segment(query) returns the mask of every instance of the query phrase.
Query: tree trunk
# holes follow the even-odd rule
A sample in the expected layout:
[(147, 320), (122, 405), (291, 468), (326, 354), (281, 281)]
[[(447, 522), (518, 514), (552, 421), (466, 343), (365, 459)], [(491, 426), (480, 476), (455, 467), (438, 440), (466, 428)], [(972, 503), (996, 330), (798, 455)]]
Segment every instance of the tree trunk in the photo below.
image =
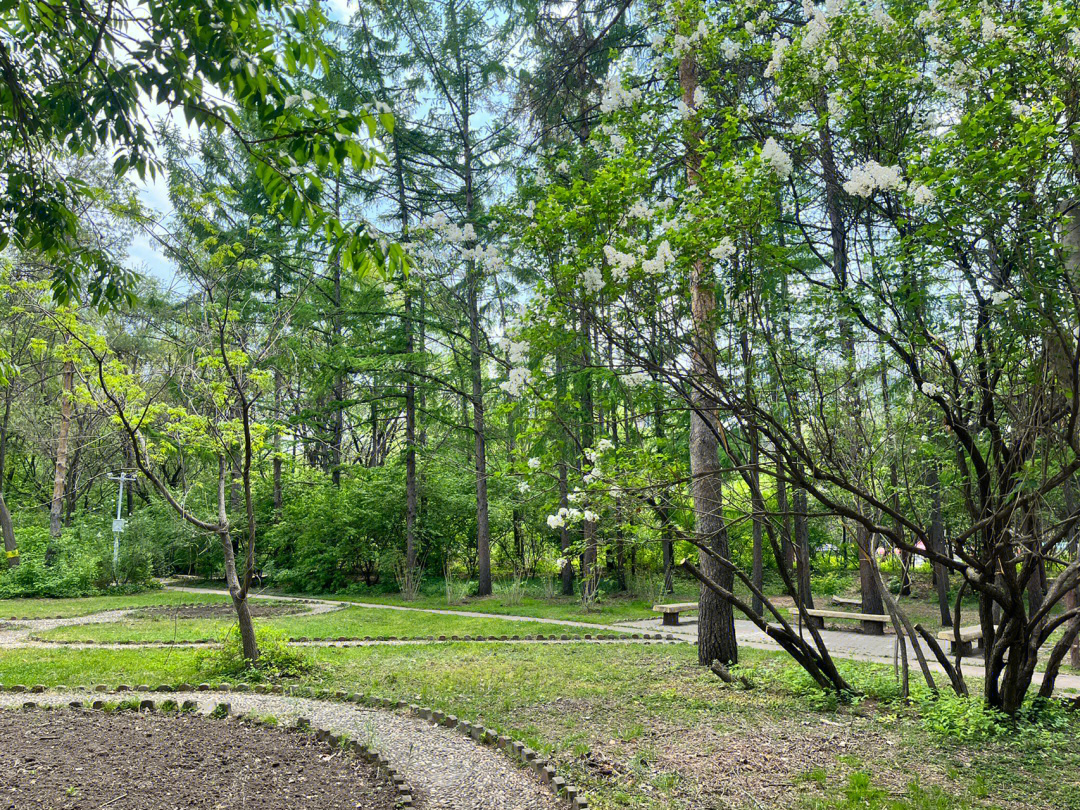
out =
[[(811, 574), (807, 495), (805, 490), (800, 487), (794, 487), (792, 494), (794, 537), (794, 549), (797, 580), (797, 589), (799, 601), (805, 608), (814, 609), (814, 603), (811, 585)], [(808, 617), (817, 628), (823, 627), (823, 620), (819, 617)]]
[(238, 625), (244, 659), (253, 665), (258, 661), (259, 653), (254, 628), (247, 598), (247, 589), (240, 583), (237, 571), (233, 542), (229, 525), (225, 494), (228, 466), (225, 458), (223, 454), (219, 458), (218, 487), (218, 533), (222, 548), (224, 560), (226, 583), (238, 617)]
[(0, 531), (2, 531), (5, 554), (8, 568), (13, 568), (18, 566), (20, 562), (19, 553), (13, 527), (12, 519), (2, 489), (0, 489)]
[(73, 405), (73, 386), (74, 366), (71, 360), (64, 362), (62, 373), (62, 385), (60, 419), (57, 442), (56, 462), (54, 476), (54, 484), (50, 512), (50, 533), (52, 538), (58, 538), (62, 530), (62, 512), (68, 465), (68, 444)]
[(4, 497), (6, 456), (9, 429), (10, 411), (12, 396), (12, 386), (10, 382), (5, 390), (5, 404), (3, 420), (0, 424), (0, 532), (2, 532), (6, 559), (8, 568), (13, 568), (18, 566), (20, 562), (19, 553), (11, 516)]
[[(729, 558), (728, 539), (722, 504), (722, 476), (719, 458), (718, 423), (715, 400), (709, 393), (716, 370), (715, 327), (714, 323), (715, 301), (711, 270), (700, 260), (693, 265), (690, 284), (693, 328), (692, 349), (693, 380), (691, 393), (690, 442), (691, 491), (695, 518), (695, 533), (699, 542), (713, 548), (724, 560)], [(711, 589), (702, 585), (700, 590), (698, 631), (699, 663), (709, 666), (714, 660), (731, 665), (738, 659), (732, 606)], [(700, 135), (694, 124), (688, 124), (686, 164), (688, 185), (693, 186), (699, 182), (701, 157), (699, 151)], [(694, 106), (694, 93), (698, 86), (696, 60), (688, 54), (680, 62), (679, 75), (684, 104)], [(703, 553), (700, 558), (703, 575), (730, 592), (734, 582), (734, 573)]]
[[(938, 470), (935, 464), (930, 464), (927, 474), (928, 483), (931, 493), (931, 518), (929, 540), (932, 550), (938, 554), (945, 555), (947, 551), (944, 535), (944, 526), (941, 489)], [(935, 583), (941, 623), (943, 627), (953, 626), (949, 600), (949, 570), (944, 564), (933, 563), (932, 567)]]

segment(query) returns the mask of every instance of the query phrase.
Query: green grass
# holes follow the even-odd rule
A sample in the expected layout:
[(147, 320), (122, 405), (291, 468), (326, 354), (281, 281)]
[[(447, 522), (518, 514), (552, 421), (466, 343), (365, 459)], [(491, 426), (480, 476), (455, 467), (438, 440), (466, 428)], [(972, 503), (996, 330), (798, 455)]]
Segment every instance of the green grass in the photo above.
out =
[[(466, 617), (417, 611), (403, 611), (375, 608), (348, 607), (333, 612), (306, 616), (283, 616), (255, 620), (260, 624), (274, 627), (295, 639), (304, 637), (313, 639), (378, 637), (419, 638), (430, 636), (488, 636), (565, 635), (576, 637), (597, 631), (585, 628), (485, 617)], [(172, 619), (164, 615), (126, 619), (115, 622), (65, 626), (38, 633), (36, 637), (48, 640), (97, 642), (102, 643), (172, 641), (181, 642), (220, 638), (224, 632), (236, 624), (232, 619)]]
[(162, 590), (130, 595), (48, 599), (29, 599), (21, 598), (0, 600), (0, 619), (33, 619), (59, 617), (75, 617), (110, 610), (167, 605), (228, 602), (228, 597), (212, 594), (190, 593)]
[[(269, 589), (263, 593), (278, 595), (309, 596), (326, 600), (404, 606), (443, 610), (460, 610), (501, 615), (516, 615), (604, 624), (658, 617), (650, 609), (657, 601), (672, 602), (696, 601), (698, 597), (697, 585), (683, 580), (675, 580), (675, 593), (659, 597), (659, 578), (638, 586), (639, 596), (611, 591), (602, 593), (598, 601), (586, 610), (577, 596), (546, 596), (541, 582), (536, 580), (525, 583), (520, 593), (516, 593), (510, 580), (495, 580), (493, 595), (486, 597), (467, 596), (476, 588), (473, 582), (456, 582), (456, 589), (462, 596), (451, 604), (447, 600), (444, 581), (440, 579), (425, 580), (423, 591), (416, 600), (406, 601), (398, 594), (372, 589), (346, 594), (298, 594)], [(200, 582), (190, 587), (222, 588), (222, 582)]]
[[(782, 655), (744, 649), (742, 667), (757, 684), (752, 690), (729, 689), (697, 664), (690, 646), (513, 645), (448, 643), (360, 648), (321, 648), (310, 651), (320, 667), (305, 683), (429, 705), (485, 725), (523, 741), (552, 758), (560, 772), (585, 789), (592, 805), (603, 810), (627, 807), (655, 810), (716, 807), (801, 808), (808, 810), (974, 810), (1007, 806), (1080, 808), (1080, 752), (1071, 733), (994, 740), (969, 746), (935, 737), (924, 729), (913, 708), (885, 700), (895, 694), (888, 667), (845, 663), (849, 678), (876, 698), (855, 706), (823, 711), (803, 677)], [(195, 651), (184, 649), (117, 650), (13, 649), (0, 652), (0, 682), (54, 685), (198, 682)], [(729, 791), (745, 798), (740, 806)]]

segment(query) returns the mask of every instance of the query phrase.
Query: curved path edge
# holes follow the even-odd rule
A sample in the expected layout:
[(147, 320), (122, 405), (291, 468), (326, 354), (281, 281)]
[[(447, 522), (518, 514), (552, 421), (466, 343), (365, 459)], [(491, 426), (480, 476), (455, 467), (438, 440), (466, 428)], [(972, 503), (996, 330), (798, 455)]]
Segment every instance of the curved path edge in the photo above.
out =
[(587, 802), (576, 789), (555, 774), (550, 764), (534, 751), (494, 732), (423, 707), (337, 692), (329, 699), (246, 691), (182, 690), (150, 690), (146, 687), (44, 690), (40, 687), (7, 687), (0, 695), (0, 708), (20, 708), (29, 701), (42, 706), (62, 706), (77, 700), (88, 706), (92, 700), (174, 700), (178, 705), (191, 700), (201, 714), (209, 714), (224, 702), (232, 714), (275, 717), (283, 726), (305, 721), (321, 735), (345, 736), (375, 753), (409, 789), (408, 796), (412, 806), (444, 810), (550, 810), (587, 807)]

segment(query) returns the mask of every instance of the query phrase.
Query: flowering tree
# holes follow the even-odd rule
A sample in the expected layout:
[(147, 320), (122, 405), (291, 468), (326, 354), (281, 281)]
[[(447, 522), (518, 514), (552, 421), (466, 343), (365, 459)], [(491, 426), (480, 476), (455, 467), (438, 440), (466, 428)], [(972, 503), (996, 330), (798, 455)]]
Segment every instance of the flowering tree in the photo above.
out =
[[(691, 416), (691, 468), (700, 564), (686, 563), (708, 592), (765, 626), (828, 688), (846, 689), (808, 615), (811, 642), (802, 642), (747, 577), (758, 604), (743, 603), (717, 572), (738, 576), (724, 548), (711, 543), (726, 530), (717, 502), (728, 479), (748, 490), (747, 516), (759, 526), (799, 611), (809, 604), (807, 559), (796, 550), (794, 571), (784, 545), (786, 515), (770, 506), (769, 491), (802, 493), (850, 527), (859, 549), (865, 609), (894, 611), (875, 562), (879, 545), (931, 559), (942, 586), (951, 572), (979, 597), (987, 704), (1013, 715), (1026, 699), (1040, 656), (1047, 668), (1039, 694), (1050, 696), (1059, 664), (1080, 629), (1080, 610), (1059, 606), (1080, 582), (1075, 548), (1077, 444), (1076, 232), (1075, 91), (1080, 42), (1075, 12), (1053, 3), (1003, 7), (966, 2), (858, 5), (835, 0), (824, 7), (752, 4), (717, 17), (693, 3), (673, 3), (657, 21), (653, 61), (617, 67), (607, 81), (601, 108), (607, 117), (577, 158), (590, 166), (587, 181), (573, 184), (572, 203), (556, 188), (536, 203), (525, 239), (536, 257), (554, 255), (559, 240), (587, 221), (593, 231), (545, 274), (536, 311), (545, 320), (575, 304), (614, 347), (622, 375), (645, 370), (683, 401)], [(941, 654), (931, 633), (896, 614), (896, 622), (922, 663), (926, 644), (962, 692), (963, 674)], [(640, 325), (655, 322), (668, 353), (651, 352)], [(576, 517), (565, 503), (554, 523)]]

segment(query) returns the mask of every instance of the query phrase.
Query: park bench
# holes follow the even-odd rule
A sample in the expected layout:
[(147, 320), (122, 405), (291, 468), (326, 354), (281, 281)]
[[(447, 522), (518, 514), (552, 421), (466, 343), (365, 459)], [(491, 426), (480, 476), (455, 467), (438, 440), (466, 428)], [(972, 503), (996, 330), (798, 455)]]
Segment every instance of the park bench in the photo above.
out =
[(946, 628), (936, 634), (936, 638), (941, 641), (947, 641), (950, 645), (950, 652), (954, 654), (958, 653), (962, 656), (970, 654), (976, 649), (981, 648), (983, 634), (981, 625), (973, 625), (959, 628), (959, 641), (953, 628)]
[(831, 602), (833, 605), (847, 607), (861, 607), (861, 599), (857, 598), (834, 596), (831, 597)]
[(662, 614), (662, 621), (663, 625), (672, 626), (679, 626), (679, 612), (698, 611), (698, 602), (688, 602), (686, 603), (658, 604), (652, 607), (652, 612), (657, 612)]
[[(890, 621), (890, 617), (886, 614), (870, 614), (841, 610), (830, 610), (806, 608), (807, 615), (824, 619), (848, 619), (862, 622), (865, 630), (883, 633), (885, 627)], [(801, 615), (796, 608), (791, 608), (790, 612), (801, 622)]]

